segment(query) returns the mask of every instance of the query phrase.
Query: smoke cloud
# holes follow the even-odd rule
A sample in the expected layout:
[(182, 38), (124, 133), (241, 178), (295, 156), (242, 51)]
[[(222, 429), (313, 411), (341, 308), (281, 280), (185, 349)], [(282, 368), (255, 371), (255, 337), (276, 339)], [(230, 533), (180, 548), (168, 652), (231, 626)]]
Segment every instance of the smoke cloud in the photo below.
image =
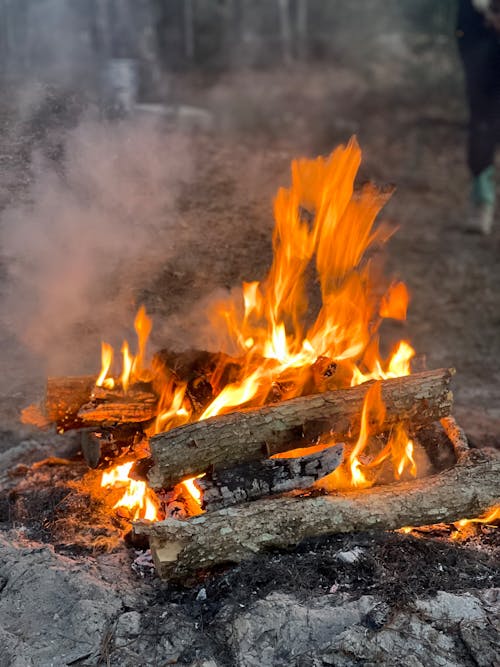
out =
[(0, 243), (7, 266), (7, 279), (3, 292), (4, 325), (47, 365), (46, 372), (83, 372), (92, 357), (92, 372), (98, 362), (98, 342), (103, 336), (116, 344), (132, 323), (138, 294), (156, 274), (174, 252), (178, 235), (176, 201), (183, 184), (190, 178), (191, 165), (186, 137), (165, 132), (149, 121), (134, 119), (111, 124), (87, 119), (62, 137), (63, 158), (55, 161), (38, 150), (31, 159), (32, 184), (23, 200), (4, 211), (1, 218)]

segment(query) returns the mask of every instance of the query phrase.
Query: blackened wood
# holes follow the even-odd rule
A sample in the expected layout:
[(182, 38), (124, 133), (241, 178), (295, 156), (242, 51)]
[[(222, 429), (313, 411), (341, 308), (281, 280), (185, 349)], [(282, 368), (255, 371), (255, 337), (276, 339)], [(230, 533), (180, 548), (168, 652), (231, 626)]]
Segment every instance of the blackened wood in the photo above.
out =
[(262, 497), (310, 487), (313, 483), (334, 471), (342, 463), (344, 444), (339, 444), (306, 456), (294, 458), (283, 458), (271, 459), (235, 466), (231, 468), (214, 469), (194, 483), (203, 491), (203, 509), (209, 511), (226, 507)]
[[(372, 383), (368, 382), (359, 386), (292, 399), (275, 405), (238, 411), (182, 426), (154, 436), (149, 443), (155, 464), (149, 475), (150, 484), (155, 488), (168, 488), (184, 478), (202, 473), (214, 465), (246, 462), (261, 459), (277, 453), (314, 444), (320, 435), (330, 433), (332, 440), (339, 442), (354, 437), (359, 433), (361, 412), (365, 396)], [(453, 396), (450, 390), (450, 383), (454, 370), (440, 369), (403, 377), (381, 381), (382, 398), (386, 407), (386, 415), (382, 423), (370, 419), (371, 433), (378, 433), (390, 430), (391, 426), (402, 421), (409, 422), (411, 426), (425, 425), (450, 414)]]
[(187, 579), (198, 571), (225, 564), (236, 563), (253, 558), (260, 552), (276, 548), (289, 548), (308, 538), (355, 531), (374, 530), (392, 530), (404, 527), (456, 521), (464, 517), (478, 516), (500, 502), (500, 461), (477, 456), (470, 452), (459, 465), (431, 477), (363, 490), (324, 496), (288, 498), (284, 497), (257, 501), (204, 514), (185, 521), (167, 520), (151, 524), (139, 523), (134, 526), (137, 533), (148, 534), (153, 557), (159, 575), (166, 579)]

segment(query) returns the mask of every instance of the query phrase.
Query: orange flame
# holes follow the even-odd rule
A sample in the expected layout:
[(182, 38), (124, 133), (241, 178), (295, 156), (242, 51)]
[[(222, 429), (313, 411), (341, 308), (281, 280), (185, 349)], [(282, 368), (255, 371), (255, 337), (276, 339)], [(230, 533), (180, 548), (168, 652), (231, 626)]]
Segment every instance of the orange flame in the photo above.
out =
[(129, 511), (130, 515), (133, 520), (140, 519), (147, 519), (153, 521), (157, 518), (157, 505), (156, 498), (153, 492), (148, 489), (145, 482), (133, 480), (128, 477), (134, 461), (114, 466), (108, 470), (103, 472), (101, 482), (101, 487), (124, 487), (125, 490), (121, 498), (117, 501), (113, 507), (114, 509), (125, 508)]
[(352, 484), (357, 487), (362, 487), (371, 486), (361, 469), (361, 464), (359, 457), (365, 448), (367, 443), (370, 432), (370, 421), (376, 423), (383, 422), (385, 415), (385, 405), (382, 399), (380, 382), (376, 382), (371, 386), (366, 394), (363, 405), (359, 437), (349, 457), (352, 480)]
[(111, 390), (114, 386), (114, 382), (113, 378), (108, 378), (107, 375), (110, 369), (113, 359), (113, 348), (108, 344), (102, 341), (101, 348), (101, 371), (96, 382), (96, 387), (105, 387)]
[[(242, 406), (264, 405), (276, 383), (286, 384), (286, 399), (302, 395), (311, 384), (311, 368), (319, 358), (327, 358), (336, 369), (329, 385), (331, 389), (352, 386), (371, 380), (380, 380), (409, 374), (414, 350), (408, 342), (401, 341), (387, 360), (382, 359), (379, 349), (378, 331), (383, 318), (405, 319), (408, 302), (408, 292), (403, 282), (384, 287), (376, 284), (373, 263), (369, 258), (375, 245), (385, 241), (389, 235), (382, 225), (375, 227), (375, 218), (390, 195), (368, 184), (355, 191), (354, 183), (361, 160), (361, 152), (355, 139), (325, 158), (294, 160), (291, 167), (291, 187), (279, 189), (274, 202), (273, 260), (266, 280), (243, 283), (241, 300), (233, 298), (220, 303), (214, 313), (220, 349), (240, 357), (242, 370), (225, 386), (218, 386), (222, 373), (219, 368), (210, 380), (215, 396), (198, 419), (206, 419)], [(391, 455), (395, 472), (400, 477), (406, 469), (415, 474), (413, 443), (404, 431), (392, 435), (393, 439), (368, 465), (360, 458), (369, 441), (371, 423), (382, 420), (385, 411), (378, 382), (367, 393), (362, 415), (360, 436), (349, 458), (349, 469), (353, 485), (369, 486), (364, 468), (375, 466)], [(186, 386), (170, 378), (161, 398), (154, 431), (167, 430), (193, 419), (192, 407), (186, 395)], [(132, 358), (127, 346), (123, 348), (122, 386), (125, 392), (133, 381), (151, 377), (144, 361), (146, 341), (151, 329), (151, 322), (142, 307), (134, 321), (139, 343), (137, 355)], [(309, 284), (315, 276), (317, 280), (317, 297), (321, 298), (320, 305), (313, 314), (308, 299)], [(187, 479), (185, 486), (196, 497), (192, 484)]]
[[(244, 403), (262, 405), (276, 379), (293, 370), (291, 397), (300, 395), (308, 376), (304, 371), (323, 355), (339, 365), (339, 386), (408, 374), (414, 352), (409, 343), (401, 342), (387, 363), (380, 360), (376, 331), (383, 317), (404, 319), (409, 294), (402, 282), (391, 286), (381, 300), (372, 279), (371, 263), (365, 259), (367, 251), (387, 236), (383, 228), (374, 229), (375, 217), (389, 196), (369, 184), (356, 193), (353, 184), (361, 159), (361, 152), (354, 139), (345, 147), (341, 146), (327, 158), (295, 160), (292, 164), (292, 185), (290, 189), (280, 189), (275, 200), (274, 258), (266, 281), (244, 283), (242, 304), (231, 300), (218, 305), (219, 328), (231, 341), (233, 349), (245, 357), (247, 372), (232, 389), (216, 397), (214, 405), (207, 407), (202, 419)], [(307, 295), (308, 266), (315, 264), (323, 302), (313, 323), (308, 326), (306, 316), (310, 310)]]
[[(135, 318), (134, 325), (138, 340), (137, 354), (133, 356), (130, 352), (130, 347), (128, 341), (124, 341), (121, 348), (122, 358), (122, 368), (120, 380), (123, 391), (127, 393), (129, 387), (132, 383), (141, 381), (146, 382), (150, 381), (153, 376), (152, 371), (146, 367), (146, 349), (147, 343), (152, 327), (152, 322), (146, 313), (145, 307), (141, 305)], [(96, 382), (96, 386), (101, 387), (103, 386), (109, 389), (113, 389), (116, 384), (114, 378), (108, 376), (112, 364), (114, 353), (112, 346), (103, 342), (101, 345), (101, 370)]]
[(471, 519), (463, 519), (456, 522), (454, 524), (459, 531), (469, 525), (474, 523), (487, 524), (493, 524), (500, 520), (500, 505), (494, 507), (484, 514), (479, 517)]

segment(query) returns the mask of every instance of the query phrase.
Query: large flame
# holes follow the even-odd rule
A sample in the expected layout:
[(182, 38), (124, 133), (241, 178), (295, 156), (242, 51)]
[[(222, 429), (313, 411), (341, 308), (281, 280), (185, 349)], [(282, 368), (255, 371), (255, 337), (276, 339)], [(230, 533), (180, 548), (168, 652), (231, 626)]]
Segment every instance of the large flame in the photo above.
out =
[[(403, 283), (387, 284), (384, 289), (376, 279), (371, 250), (390, 236), (382, 224), (375, 228), (375, 218), (389, 196), (370, 184), (354, 190), (354, 183), (361, 159), (360, 148), (354, 139), (325, 158), (294, 160), (291, 169), (291, 188), (278, 190), (274, 205), (273, 261), (266, 279), (243, 284), (241, 299), (232, 298), (216, 305), (212, 315), (222, 348), (243, 360), (238, 377), (224, 386), (218, 386), (223, 371), (218, 367), (210, 380), (215, 396), (200, 416), (193, 415), (184, 384), (169, 379), (160, 400), (154, 432), (164, 431), (197, 418), (204, 419), (244, 406), (264, 405), (276, 384), (287, 387), (281, 398), (292, 398), (308, 391), (313, 365), (321, 358), (327, 359), (335, 370), (327, 388), (334, 389), (409, 374), (413, 349), (408, 342), (401, 340), (387, 360), (380, 357), (378, 331), (383, 318), (405, 319), (408, 302), (408, 291)], [(364, 486), (371, 484), (365, 471), (391, 456), (396, 478), (406, 473), (416, 474), (412, 442), (402, 427), (395, 430), (383, 451), (363, 463), (362, 454), (370, 440), (370, 423), (383, 419), (384, 410), (379, 384), (375, 383), (367, 393), (361, 421), (361, 432), (348, 458), (349, 484)], [(124, 343), (121, 385), (125, 392), (137, 381), (152, 378), (144, 359), (146, 343), (152, 323), (142, 307), (134, 321), (139, 343), (136, 355), (132, 356)], [(107, 352), (99, 382), (109, 381), (110, 358)], [(198, 490), (189, 479), (184, 486), (195, 496)], [(312, 304), (307, 297), (316, 294)]]

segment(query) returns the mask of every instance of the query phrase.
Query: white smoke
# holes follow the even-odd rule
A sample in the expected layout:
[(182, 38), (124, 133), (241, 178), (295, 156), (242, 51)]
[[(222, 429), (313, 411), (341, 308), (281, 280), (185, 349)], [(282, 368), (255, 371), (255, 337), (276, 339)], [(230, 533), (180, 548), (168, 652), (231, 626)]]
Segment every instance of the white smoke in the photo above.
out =
[(178, 236), (176, 202), (182, 184), (191, 176), (190, 154), (185, 137), (167, 133), (149, 122), (137, 119), (112, 124), (86, 120), (64, 137), (64, 158), (57, 163), (39, 153), (32, 158), (33, 180), (25, 201), (4, 211), (1, 218), (0, 244), (7, 263), (7, 282), (4, 287), (3, 312), (8, 328), (45, 362), (49, 372), (80, 372), (85, 362), (85, 343), (88, 339), (98, 358), (98, 338), (120, 336), (133, 320), (138, 294), (157, 273), (174, 251)]

